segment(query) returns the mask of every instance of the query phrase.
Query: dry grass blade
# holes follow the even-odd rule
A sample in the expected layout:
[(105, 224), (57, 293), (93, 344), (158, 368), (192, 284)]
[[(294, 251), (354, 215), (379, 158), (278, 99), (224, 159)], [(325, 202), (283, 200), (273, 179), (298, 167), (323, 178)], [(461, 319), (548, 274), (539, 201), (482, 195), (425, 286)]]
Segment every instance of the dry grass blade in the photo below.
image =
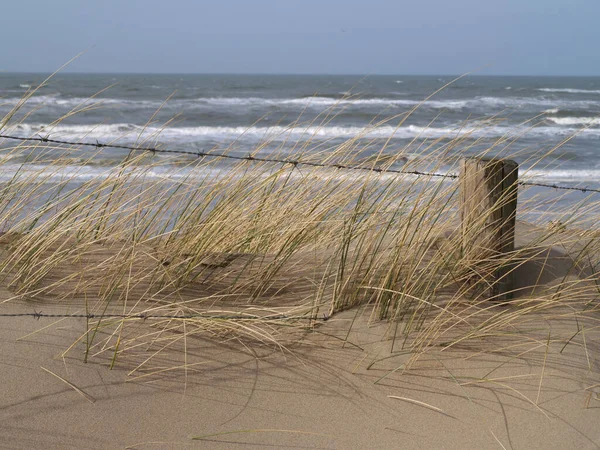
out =
[(318, 436), (328, 437), (332, 437), (331, 435), (320, 433), (298, 430), (274, 429), (245, 429), (243, 430), (239, 430), (223, 432), (200, 435), (201, 436), (194, 436), (190, 439), (195, 440), (202, 440), (229, 435), (237, 434), (252, 433), (285, 433), (298, 434)]
[(132, 378), (128, 378), (126, 382), (132, 382), (140, 380), (140, 379), (155, 376), (162, 373), (175, 371), (180, 370), (184, 370), (187, 378), (187, 371), (190, 367), (194, 367), (200, 365), (209, 364), (209, 361), (201, 361), (203, 362), (185, 364), (180, 366), (170, 367), (165, 368), (152, 371), (152, 372), (137, 376)]
[(193, 445), (188, 442), (174, 441), (146, 441), (140, 442), (135, 444), (129, 445), (124, 448), (127, 450), (134, 449), (139, 447), (144, 446), (143, 448), (147, 448), (147, 446), (161, 446), (158, 448), (163, 448), (168, 445), (170, 446), (174, 445), (178, 445), (186, 447)]
[(447, 414), (441, 409), (432, 405), (413, 399), (410, 398), (391, 395), (389, 395), (386, 397), (403, 401), (423, 407), (443, 414)]
[(503, 450), (507, 450), (506, 448), (498, 438), (493, 432), (491, 429), (489, 430), (492, 435), (496, 441), (501, 447)]
[(542, 390), (542, 386), (547, 359), (550, 343), (550, 331), (548, 334), (548, 339), (546, 345), (546, 349), (544, 354), (544, 358), (541, 372), (540, 377), (540, 381), (537, 394), (536, 400), (535, 404), (539, 404), (539, 401)]
[(70, 387), (74, 390), (84, 398), (91, 403), (94, 404), (96, 400), (93, 397), (86, 393), (81, 389), (76, 386), (72, 383), (60, 376), (49, 370), (45, 368), (40, 366), (41, 369), (57, 378)]

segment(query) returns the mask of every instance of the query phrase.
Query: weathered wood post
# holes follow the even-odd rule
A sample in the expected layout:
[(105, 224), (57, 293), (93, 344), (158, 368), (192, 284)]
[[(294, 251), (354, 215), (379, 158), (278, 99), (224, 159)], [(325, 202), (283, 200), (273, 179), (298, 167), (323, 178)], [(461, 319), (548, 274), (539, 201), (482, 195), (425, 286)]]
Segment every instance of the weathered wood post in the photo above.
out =
[(479, 294), (497, 300), (507, 300), (511, 298), (514, 287), (513, 273), (506, 259), (507, 254), (514, 251), (517, 196), (518, 164), (511, 160), (503, 160), (487, 158), (467, 158), (461, 161), (460, 186), (462, 244), (463, 257), (469, 265)]

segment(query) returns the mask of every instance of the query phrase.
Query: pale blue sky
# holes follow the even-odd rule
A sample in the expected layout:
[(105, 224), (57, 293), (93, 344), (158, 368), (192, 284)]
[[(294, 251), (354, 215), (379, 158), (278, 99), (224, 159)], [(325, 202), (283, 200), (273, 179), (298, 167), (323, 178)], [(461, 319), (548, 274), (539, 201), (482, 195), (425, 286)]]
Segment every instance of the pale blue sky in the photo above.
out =
[(543, 75), (600, 75), (600, 0), (209, 0), (4, 0), (0, 8), (0, 36), (2, 43), (0, 71), (52, 71), (81, 51), (88, 51), (69, 67), (71, 71), (99, 72), (238, 73), (460, 74), (485, 67), (480, 74)]

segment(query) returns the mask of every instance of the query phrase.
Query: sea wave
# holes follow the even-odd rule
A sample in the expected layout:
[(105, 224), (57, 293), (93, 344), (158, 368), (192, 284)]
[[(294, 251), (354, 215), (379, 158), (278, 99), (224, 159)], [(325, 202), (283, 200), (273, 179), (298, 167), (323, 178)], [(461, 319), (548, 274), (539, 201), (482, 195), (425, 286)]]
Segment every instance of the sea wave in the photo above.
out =
[(466, 138), (495, 138), (511, 136), (525, 138), (543, 138), (568, 137), (576, 134), (588, 138), (600, 138), (600, 128), (590, 128), (582, 129), (577, 127), (559, 126), (516, 127), (478, 123), (458, 124), (454, 126), (436, 127), (409, 125), (397, 128), (389, 125), (374, 127), (342, 126), (298, 126), (294, 127), (278, 126), (208, 126), (163, 128), (157, 127), (144, 127), (127, 123), (116, 124), (76, 125), (20, 124), (6, 129), (5, 134), (17, 134), (21, 136), (47, 135), (54, 139), (99, 141), (104, 143), (109, 142), (152, 142), (158, 140), (172, 144), (191, 142), (207, 141), (230, 142), (235, 140), (239, 142), (248, 141), (252, 142), (269, 141), (302, 141), (340, 139), (388, 139), (436, 138), (450, 139), (459, 137)]
[[(221, 167), (215, 166), (176, 166), (169, 164), (161, 165), (157, 164), (134, 166), (126, 168), (116, 165), (63, 165), (59, 166), (27, 163), (23, 164), (8, 164), (0, 165), (0, 181), (10, 180), (14, 178), (16, 174), (23, 179), (28, 179), (35, 175), (40, 175), (40, 181), (49, 182), (85, 182), (91, 180), (101, 180), (118, 175), (136, 174), (136, 180), (141, 181), (140, 175), (146, 180), (153, 180), (176, 181), (180, 180), (191, 181), (208, 177), (221, 177), (224, 173)], [(520, 175), (520, 180), (525, 182), (556, 183), (586, 187), (595, 186), (600, 178), (600, 169), (566, 169), (530, 170), (524, 169)], [(329, 174), (337, 178), (355, 177), (358, 172), (351, 171), (347, 172), (342, 171)], [(397, 176), (395, 173), (382, 174), (383, 179)], [(437, 169), (438, 173), (455, 173), (442, 169)]]
[[(254, 107), (258, 106), (277, 107), (283, 107), (290, 106), (327, 108), (339, 106), (340, 107), (367, 107), (372, 106), (381, 108), (402, 106), (411, 107), (421, 104), (426, 107), (453, 109), (463, 109), (469, 105), (470, 100), (449, 100), (427, 101), (406, 99), (384, 98), (371, 98), (347, 97), (337, 98), (316, 96), (312, 97), (269, 99), (253, 97), (243, 98), (222, 98), (218, 97), (208, 98), (197, 98), (195, 102), (195, 106), (207, 105), (214, 106), (247, 106)], [(184, 100), (179, 100), (178, 103), (183, 105), (191, 102)]]
[(592, 107), (600, 107), (600, 101), (596, 100), (559, 100), (547, 98), (521, 97), (479, 97), (470, 101), (470, 106), (494, 107), (498, 108), (515, 109), (521, 109), (525, 107), (530, 107), (537, 110), (541, 108), (548, 109), (559, 108), (584, 109)]
[(557, 124), (557, 125), (570, 126), (582, 125), (583, 126), (600, 126), (600, 117), (548, 117), (547, 120)]
[(294, 127), (278, 126), (208, 126), (163, 128), (153, 127), (144, 127), (127, 123), (117, 124), (75, 125), (18, 124), (10, 132), (15, 132), (21, 135), (49, 135), (54, 139), (93, 139), (105, 141), (120, 140), (118, 141), (146, 140), (159, 137), (164, 141), (171, 140), (175, 142), (212, 139), (223, 140), (247, 140), (260, 141), (296, 139), (297, 140), (348, 138), (387, 138), (391, 136), (410, 138), (421, 134), (428, 137), (439, 137), (447, 135), (466, 134), (470, 131), (467, 127), (449, 127), (435, 128), (412, 125), (398, 128), (391, 126), (370, 127), (344, 126), (298, 126)]
[[(142, 100), (111, 98), (64, 97), (58, 94), (33, 96), (27, 100), (26, 104), (42, 105), (46, 107), (56, 107), (62, 109), (71, 109), (81, 105), (99, 104), (112, 108), (143, 109), (156, 110), (161, 107), (181, 111), (200, 109), (224, 109), (228, 112), (253, 108), (279, 108), (300, 111), (305, 108), (317, 109), (340, 108), (367, 108), (379, 111), (389, 108), (412, 108), (417, 106), (437, 110), (464, 110), (475, 109), (481, 112), (529, 108), (533, 113), (541, 109), (558, 108), (581, 109), (600, 108), (600, 100), (559, 100), (546, 98), (524, 97), (496, 97), (484, 96), (467, 99), (432, 99), (425, 101), (417, 99), (397, 98), (366, 98), (346, 96), (336, 97), (319, 96), (295, 98), (228, 97), (202, 97), (190, 99), (173, 99), (165, 103), (161, 100)], [(3, 105), (13, 105), (23, 100), (19, 98), (7, 98), (2, 100)]]
[(146, 107), (157, 108), (161, 106), (162, 102), (158, 101), (144, 100), (133, 100), (113, 98), (86, 97), (63, 97), (57, 93), (55, 94), (35, 95), (25, 100), (23, 97), (15, 97), (2, 99), (2, 104), (15, 105), (22, 102), (26, 105), (28, 104), (45, 106), (50, 107), (60, 107), (73, 108), (82, 105), (89, 105), (93, 104), (102, 105), (130, 106), (135, 107)]
[(588, 90), (584, 89), (566, 88), (540, 88), (536, 90), (543, 92), (558, 93), (586, 94), (600, 94), (600, 90)]
[(569, 183), (573, 182), (578, 183), (588, 182), (597, 184), (600, 179), (600, 169), (550, 169), (548, 170), (532, 170), (524, 171), (520, 176), (524, 182), (525, 181), (539, 182), (544, 181), (548, 182), (552, 181), (560, 183), (562, 182)]
[(0, 100), (3, 105), (15, 105), (24, 102), (27, 104), (33, 104), (37, 105), (44, 104), (51, 104), (58, 100), (58, 94), (49, 94), (45, 95), (30, 96), (26, 101), (23, 97), (17, 97), (5, 98)]
[[(594, 107), (600, 107), (600, 101), (593, 100), (559, 101), (552, 99), (525, 97), (493, 97), (485, 96), (468, 99), (423, 100), (390, 98), (342, 98), (320, 97), (313, 97), (286, 99), (240, 98), (200, 98), (196, 99), (198, 105), (225, 106), (286, 106), (291, 105), (305, 107), (320, 107), (324, 108), (337, 106), (346, 107), (352, 106), (364, 107), (374, 106), (382, 108), (391, 107), (413, 107), (419, 105), (426, 108), (456, 110), (469, 109), (510, 109), (528, 107), (532, 107), (533, 109), (559, 107), (583, 108)], [(178, 101), (183, 104), (187, 101)]]
[(187, 167), (176, 167), (168, 165), (161, 165), (129, 167), (124, 169), (120, 166), (63, 165), (57, 166), (38, 164), (5, 164), (0, 167), (0, 181), (13, 180), (16, 173), (20, 179), (28, 179), (35, 175), (39, 175), (44, 182), (83, 182), (96, 179), (100, 180), (112, 177), (130, 174), (143, 175), (144, 179), (173, 181), (182, 180), (189, 180), (197, 177), (204, 178), (208, 176), (218, 177), (223, 172), (218, 168), (204, 166), (191, 168)]

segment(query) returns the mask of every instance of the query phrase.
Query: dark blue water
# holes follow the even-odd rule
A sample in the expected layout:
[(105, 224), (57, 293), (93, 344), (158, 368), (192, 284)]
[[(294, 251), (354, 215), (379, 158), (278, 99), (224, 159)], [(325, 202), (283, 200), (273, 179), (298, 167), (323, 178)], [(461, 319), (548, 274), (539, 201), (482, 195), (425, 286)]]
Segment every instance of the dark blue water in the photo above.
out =
[[(338, 145), (356, 137), (356, 150), (368, 154), (379, 150), (387, 142), (386, 151), (403, 153), (409, 159), (428, 152), (442, 152), (448, 166), (455, 157), (489, 150), (492, 156), (510, 156), (522, 164), (522, 169), (539, 181), (595, 186), (600, 178), (600, 78), (500, 77), (469, 76), (453, 82), (453, 77), (417, 76), (368, 76), (218, 75), (125, 75), (66, 74), (55, 76), (35, 93), (3, 127), (2, 132), (21, 136), (42, 135), (58, 139), (144, 144), (182, 150), (213, 150), (244, 154), (261, 147), (261, 153), (279, 152), (300, 145), (308, 152)], [(0, 118), (9, 113), (19, 100), (43, 81), (44, 76), (35, 74), (0, 74)], [(99, 165), (111, 165), (123, 152), (106, 149), (94, 162)], [(539, 155), (547, 154), (540, 163)]]

